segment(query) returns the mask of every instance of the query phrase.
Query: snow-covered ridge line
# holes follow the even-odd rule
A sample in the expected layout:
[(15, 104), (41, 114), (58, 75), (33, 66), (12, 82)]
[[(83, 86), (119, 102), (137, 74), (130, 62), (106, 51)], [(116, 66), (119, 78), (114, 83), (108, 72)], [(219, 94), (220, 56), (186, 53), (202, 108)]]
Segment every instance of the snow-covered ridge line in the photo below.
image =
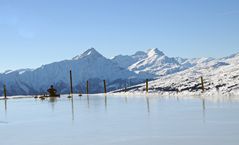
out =
[[(0, 86), (6, 81), (9, 96), (10, 95), (27, 95), (45, 93), (48, 87), (53, 84), (58, 89), (60, 93), (69, 93), (69, 70), (72, 70), (73, 76), (74, 92), (85, 92), (85, 84), (86, 80), (90, 80), (90, 93), (101, 93), (103, 90), (103, 85), (102, 80), (106, 80), (108, 91), (118, 90), (125, 87), (135, 87), (128, 90), (128, 92), (140, 92), (144, 91), (144, 84), (140, 84), (146, 79), (155, 80), (150, 82), (150, 93), (168, 94), (177, 95), (174, 93), (189, 94), (200, 94), (200, 85), (198, 79), (202, 75), (205, 80), (206, 93), (213, 94), (237, 94), (238, 86), (239, 54), (235, 54), (225, 57), (217, 59), (213, 58), (194, 58), (190, 59), (177, 57), (169, 57), (157, 48), (149, 49), (147, 52), (139, 51), (132, 55), (119, 55), (111, 59), (105, 57), (93, 48), (87, 50), (83, 53), (74, 57), (71, 59), (47, 64), (35, 69), (24, 69), (13, 71), (7, 71), (0, 74)], [(0, 96), (3, 93), (3, 88), (0, 87)]]

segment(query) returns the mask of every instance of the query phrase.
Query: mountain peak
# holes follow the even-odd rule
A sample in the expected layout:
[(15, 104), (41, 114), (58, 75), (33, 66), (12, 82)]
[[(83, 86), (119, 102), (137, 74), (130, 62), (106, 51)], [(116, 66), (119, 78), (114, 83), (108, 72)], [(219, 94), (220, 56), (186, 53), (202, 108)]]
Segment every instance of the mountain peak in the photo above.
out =
[(155, 55), (159, 56), (163, 56), (165, 54), (161, 51), (157, 49), (159, 48), (152, 48), (150, 49), (149, 49), (147, 54), (149, 55), (147, 56), (155, 56)]
[(85, 56), (92, 55), (102, 55), (93, 48), (91, 48), (87, 50), (81, 55)]
[(96, 48), (91, 48), (85, 51), (85, 52), (80, 55), (75, 56), (73, 59), (73, 60), (77, 60), (81, 58), (89, 56), (98, 57), (102, 57), (102, 56), (99, 52), (94, 49)]

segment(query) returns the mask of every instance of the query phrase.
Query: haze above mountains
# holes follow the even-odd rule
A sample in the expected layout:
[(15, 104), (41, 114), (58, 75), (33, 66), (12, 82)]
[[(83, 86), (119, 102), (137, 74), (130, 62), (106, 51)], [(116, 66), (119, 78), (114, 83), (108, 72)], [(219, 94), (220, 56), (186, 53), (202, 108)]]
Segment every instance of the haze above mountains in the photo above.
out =
[[(102, 80), (107, 80), (108, 87), (108, 91), (119, 89), (128, 86), (136, 85), (144, 82), (146, 78), (153, 80), (161, 79), (170, 76), (189, 71), (192, 72), (197, 70), (201, 70), (205, 68), (219, 68), (232, 65), (232, 67), (237, 65), (239, 58), (237, 53), (228, 57), (218, 59), (210, 58), (194, 58), (190, 59), (177, 57), (169, 57), (163, 53), (163, 52), (156, 48), (149, 49), (147, 52), (139, 51), (132, 55), (118, 55), (111, 59), (105, 57), (93, 48), (86, 50), (83, 54), (73, 57), (72, 59), (60, 61), (45, 65), (35, 69), (24, 69), (12, 71), (6, 71), (0, 74), (0, 85), (2, 85), (6, 82), (9, 95), (26, 95), (41, 94), (45, 93), (47, 89), (50, 85), (54, 85), (58, 89), (59, 93), (69, 93), (69, 71), (72, 70), (73, 74), (74, 93), (78, 92), (85, 93), (85, 83), (88, 79), (90, 82), (90, 93), (98, 93), (103, 92), (103, 87)], [(3, 89), (0, 87), (0, 93), (3, 94)]]

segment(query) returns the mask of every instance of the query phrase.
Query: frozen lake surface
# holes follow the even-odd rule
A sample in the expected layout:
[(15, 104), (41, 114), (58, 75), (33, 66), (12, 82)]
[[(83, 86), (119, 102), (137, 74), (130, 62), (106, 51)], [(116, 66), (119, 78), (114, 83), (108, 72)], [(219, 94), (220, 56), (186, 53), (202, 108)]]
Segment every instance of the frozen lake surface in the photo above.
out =
[(90, 95), (89, 97), (83, 96), (82, 97), (74, 96), (74, 100), (63, 97), (56, 99), (52, 99), (42, 100), (30, 98), (26, 99), (18, 99), (0, 100), (0, 145), (160, 145), (239, 145), (239, 101), (229, 98), (219, 100), (215, 99), (210, 99), (190, 98), (190, 99), (171, 97), (141, 96), (110, 96), (106, 97), (97, 95)]

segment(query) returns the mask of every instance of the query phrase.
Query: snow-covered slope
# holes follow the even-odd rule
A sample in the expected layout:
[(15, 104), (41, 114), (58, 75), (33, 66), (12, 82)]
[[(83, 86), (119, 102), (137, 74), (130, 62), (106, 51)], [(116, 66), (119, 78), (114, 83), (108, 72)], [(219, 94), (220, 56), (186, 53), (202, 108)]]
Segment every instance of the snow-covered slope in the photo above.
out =
[[(179, 95), (202, 95), (200, 94), (207, 95), (239, 95), (239, 54), (235, 54), (230, 56), (219, 59), (202, 58), (200, 59), (193, 59), (196, 65), (190, 68), (180, 72), (167, 76), (163, 76), (156, 80), (150, 82), (149, 88), (150, 88), (149, 92), (154, 93), (167, 95), (171, 94), (174, 95), (178, 94)], [(145, 92), (145, 84), (142, 84), (135, 86), (128, 92), (135, 93)], [(200, 77), (203, 76), (205, 84), (205, 91), (206, 92), (202, 93), (202, 87)]]
[(197, 65), (205, 65), (209, 62), (215, 59), (211, 58), (190, 58), (190, 59), (178, 57), (169, 57), (157, 48), (152, 48), (147, 51), (148, 52), (143, 52), (141, 51), (137, 52), (133, 55), (119, 55), (113, 58), (112, 61), (116, 63), (122, 67), (139, 74), (151, 74), (155, 76), (164, 76), (176, 73), (193, 67)]
[(153, 48), (148, 50), (147, 57), (144, 58), (135, 63), (130, 66), (129, 65), (129, 70), (135, 71), (136, 73), (145, 72), (157, 75), (158, 76), (162, 76), (178, 72), (192, 66), (193, 65), (183, 65), (179, 63), (177, 59), (166, 56), (163, 52), (158, 50), (157, 48)]
[[(2, 85), (5, 80), (6, 84), (7, 84), (8, 94), (12, 95), (27, 94), (33, 94), (45, 92), (51, 84), (55, 85), (58, 90), (62, 93), (66, 93), (69, 92), (69, 71), (72, 70), (75, 90), (79, 90), (79, 87), (84, 92), (85, 85), (86, 79), (90, 81), (90, 93), (103, 92), (102, 85), (102, 80), (107, 80), (109, 90), (116, 89), (125, 85), (125, 81), (129, 78), (133, 80), (134, 84), (142, 81), (146, 77), (151, 77), (144, 75), (139, 75), (133, 72), (119, 66), (115, 63), (101, 55), (93, 48), (88, 50), (81, 55), (77, 56), (70, 60), (66, 60), (45, 65), (33, 70), (27, 69), (26, 70), (8, 71), (0, 75), (0, 81)], [(0, 92), (2, 95), (2, 88), (0, 88)]]

